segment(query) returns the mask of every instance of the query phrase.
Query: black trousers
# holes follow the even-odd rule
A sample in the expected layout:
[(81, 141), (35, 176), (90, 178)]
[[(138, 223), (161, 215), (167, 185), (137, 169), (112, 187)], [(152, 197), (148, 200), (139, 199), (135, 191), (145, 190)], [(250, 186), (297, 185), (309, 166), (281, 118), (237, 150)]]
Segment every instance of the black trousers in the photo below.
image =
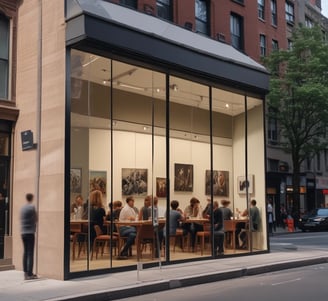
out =
[(23, 269), (26, 275), (27, 274), (29, 276), (33, 275), (34, 254), (35, 236), (34, 234), (33, 234), (22, 234), (23, 246), (24, 246), (23, 259)]

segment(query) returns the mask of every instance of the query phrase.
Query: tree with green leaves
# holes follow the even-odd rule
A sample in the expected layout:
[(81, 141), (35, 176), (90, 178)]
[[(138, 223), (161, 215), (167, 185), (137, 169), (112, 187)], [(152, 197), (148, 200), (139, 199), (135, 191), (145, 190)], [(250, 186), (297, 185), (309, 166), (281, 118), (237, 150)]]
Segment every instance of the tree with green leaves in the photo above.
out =
[(271, 73), (270, 86), (270, 90), (268, 96), (268, 118), (272, 118), (276, 120), (280, 131), (280, 145), (286, 153), (291, 155), (293, 167), (293, 191), (294, 209), (299, 210), (299, 191), (301, 166), (302, 162), (308, 158), (313, 158), (313, 156), (326, 148), (328, 144), (326, 136), (328, 123), (328, 44), (323, 38), (323, 34), (319, 27), (309, 28), (300, 25), (292, 34), (292, 46), (290, 50), (280, 50), (274, 51), (263, 61)]

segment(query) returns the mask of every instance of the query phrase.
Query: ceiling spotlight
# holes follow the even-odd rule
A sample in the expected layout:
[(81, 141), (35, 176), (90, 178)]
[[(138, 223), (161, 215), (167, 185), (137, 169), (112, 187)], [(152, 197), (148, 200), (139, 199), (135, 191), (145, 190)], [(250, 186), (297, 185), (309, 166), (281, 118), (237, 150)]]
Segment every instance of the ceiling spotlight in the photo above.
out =
[(148, 129), (147, 125), (146, 127), (145, 125), (143, 128), (144, 131), (147, 131)]
[(230, 106), (228, 103), (226, 105), (225, 103), (225, 107), (228, 109)]
[(103, 80), (103, 84), (106, 85), (107, 81), (105, 80)]
[(160, 88), (157, 88), (156, 91), (158, 94), (160, 92)]

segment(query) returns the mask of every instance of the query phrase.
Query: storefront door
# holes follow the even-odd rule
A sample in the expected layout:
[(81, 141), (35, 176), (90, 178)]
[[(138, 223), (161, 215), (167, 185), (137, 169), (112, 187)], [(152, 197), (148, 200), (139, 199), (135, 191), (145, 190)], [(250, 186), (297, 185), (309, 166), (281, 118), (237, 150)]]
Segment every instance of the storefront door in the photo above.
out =
[(10, 146), (10, 133), (0, 132), (0, 260), (6, 258), (5, 254), (9, 254), (5, 250), (5, 237), (9, 235), (9, 191), (8, 186), (9, 188), (10, 162), (9, 152)]

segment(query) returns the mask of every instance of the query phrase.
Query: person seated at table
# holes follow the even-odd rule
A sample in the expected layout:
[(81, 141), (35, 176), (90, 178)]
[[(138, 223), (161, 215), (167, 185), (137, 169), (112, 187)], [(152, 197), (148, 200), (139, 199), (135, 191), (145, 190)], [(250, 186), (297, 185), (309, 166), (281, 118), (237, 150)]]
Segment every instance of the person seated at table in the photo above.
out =
[[(119, 219), (120, 212), (122, 208), (122, 202), (118, 200), (117, 200), (112, 203), (109, 203), (109, 207), (110, 209), (112, 205), (112, 210), (113, 211), (109, 210), (106, 216), (106, 220), (109, 221), (113, 220), (114, 221), (118, 221)], [(115, 224), (113, 222), (112, 231), (113, 232), (117, 232), (117, 229)]]
[(228, 206), (230, 205), (230, 201), (228, 200), (223, 199), (222, 201), (221, 199), (221, 204), (222, 206), (220, 207), (223, 214), (223, 220), (229, 220), (233, 217), (233, 213), (231, 209)]
[[(180, 226), (180, 222), (184, 221), (185, 219), (184, 215), (182, 211), (178, 209), (179, 205), (179, 202), (176, 200), (172, 200), (170, 204), (171, 208), (171, 209), (169, 212), (169, 235), (176, 235), (176, 231), (179, 227)], [(166, 233), (166, 224), (163, 229), (164, 235), (165, 237)]]
[[(196, 198), (194, 197), (190, 199), (190, 203), (191, 204), (186, 207), (184, 212), (186, 219), (195, 218), (202, 218), (202, 210), (200, 205), (200, 201)], [(193, 253), (195, 249), (196, 235), (198, 231), (203, 231), (203, 225), (198, 223), (185, 223), (184, 226), (185, 230), (190, 233), (191, 239), (191, 243), (192, 251)]]
[[(246, 222), (242, 221), (236, 223), (235, 238), (235, 240), (236, 248), (241, 249), (246, 249), (247, 247), (247, 233), (246, 231), (248, 226)], [(240, 220), (241, 219), (245, 219), (248, 217), (249, 213), (248, 214), (248, 209), (243, 210), (245, 211), (240, 211), (237, 207), (236, 210), (238, 212)], [(256, 205), (256, 200), (255, 203)]]
[(152, 197), (149, 195), (145, 197), (144, 202), (144, 206), (140, 209), (139, 214), (139, 220), (147, 220), (151, 219), (151, 205)]
[[(128, 252), (134, 243), (136, 236), (136, 228), (132, 226), (120, 226), (119, 231), (120, 229), (120, 235), (123, 237), (127, 237), (126, 242), (121, 251), (120, 252), (118, 259), (126, 259), (128, 256)], [(130, 196), (126, 198), (126, 204), (122, 209), (119, 216), (119, 221), (135, 221), (137, 217), (137, 214), (134, 208), (134, 197)]]
[(102, 201), (102, 192), (98, 190), (95, 190), (90, 193), (90, 203), (91, 207), (90, 214), (90, 231), (91, 241), (92, 243), (95, 237), (96, 237), (96, 233), (94, 227), (94, 225), (98, 225), (104, 234), (106, 232), (104, 228), (104, 222), (106, 214)]
[(83, 199), (82, 195), (77, 195), (75, 198), (75, 199), (71, 206), (71, 214), (74, 218), (74, 219), (78, 220), (82, 219), (84, 209), (83, 206)]
[(209, 219), (211, 215), (212, 208), (211, 199), (207, 199), (207, 204), (205, 208), (202, 213), (202, 217), (205, 218)]
[(213, 201), (213, 210), (214, 208), (213, 215), (213, 221), (214, 227), (213, 231), (214, 237), (214, 256), (219, 256), (224, 254), (224, 247), (223, 249), (224, 241), (224, 234), (223, 217), (223, 213), (222, 208), (219, 208), (219, 205), (217, 201)]

